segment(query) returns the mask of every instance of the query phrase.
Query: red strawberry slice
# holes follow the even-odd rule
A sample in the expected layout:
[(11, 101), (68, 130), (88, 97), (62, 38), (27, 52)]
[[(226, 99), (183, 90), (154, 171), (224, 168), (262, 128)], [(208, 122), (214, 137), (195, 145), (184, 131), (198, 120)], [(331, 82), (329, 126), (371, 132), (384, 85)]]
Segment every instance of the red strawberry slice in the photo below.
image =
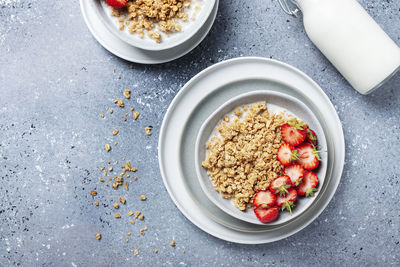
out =
[(117, 9), (121, 8), (125, 6), (126, 6), (127, 2), (127, 0), (106, 0), (106, 3), (110, 6)]
[(298, 187), (297, 186), (297, 191), (299, 195), (305, 195), (306, 197), (310, 196), (314, 196), (314, 193), (319, 190), (316, 187), (318, 183), (318, 176), (314, 173), (310, 171), (305, 170), (305, 173), (303, 177), (302, 181)]
[(294, 165), (286, 166), (284, 169), (284, 174), (290, 177), (292, 186), (298, 186), (300, 183), (304, 174), (304, 168), (299, 165), (300, 164), (296, 164)]
[(288, 176), (284, 175), (283, 175), (281, 176), (280, 176), (271, 182), (270, 187), (270, 191), (274, 194), (284, 195), (288, 193), (288, 190), (291, 186), (291, 180)]
[(294, 120), (281, 126), (281, 134), (285, 142), (293, 146), (295, 146), (299, 145), (304, 142), (304, 141), (306, 137), (306, 131), (303, 122), (299, 123)]
[(258, 191), (254, 198), (253, 202), (254, 206), (258, 207), (267, 208), (274, 206), (276, 201), (276, 197), (271, 191), (267, 190), (266, 191), (262, 190), (264, 191)]
[(256, 207), (254, 210), (254, 212), (257, 217), (261, 222), (266, 223), (276, 220), (279, 214), (279, 210), (277, 206), (275, 206), (270, 208), (266, 208)]
[(277, 157), (281, 164), (285, 166), (292, 164), (294, 161), (299, 159), (299, 154), (298, 156), (297, 150), (293, 149), (295, 148), (289, 144), (285, 143), (279, 147), (277, 154)]
[(296, 189), (292, 188), (290, 188), (287, 194), (283, 196), (277, 196), (277, 200), (276, 202), (279, 207), (281, 207), (282, 211), (286, 210), (285, 209), (289, 210), (290, 214), (292, 214), (291, 208), (295, 206), (294, 203), (297, 198), (297, 193)]
[(298, 163), (305, 169), (308, 170), (312, 170), (318, 167), (320, 159), (319, 153), (322, 152), (327, 152), (325, 151), (317, 151), (313, 145), (309, 143), (304, 143), (302, 144), (296, 148), (299, 155)]
[(306, 142), (308, 142), (314, 146), (317, 146), (317, 137), (316, 133), (312, 130), (308, 128), (307, 129), (306, 138)]

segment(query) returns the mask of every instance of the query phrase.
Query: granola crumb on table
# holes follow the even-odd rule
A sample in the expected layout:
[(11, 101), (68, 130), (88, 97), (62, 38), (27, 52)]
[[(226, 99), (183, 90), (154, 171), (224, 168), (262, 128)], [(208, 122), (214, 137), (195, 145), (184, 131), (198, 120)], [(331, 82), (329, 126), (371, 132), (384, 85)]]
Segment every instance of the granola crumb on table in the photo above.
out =
[(267, 107), (266, 102), (261, 102), (252, 104), (248, 107), (243, 106), (234, 110), (234, 118), (225, 119), (218, 124), (217, 131), (211, 139), (206, 145), (207, 151), (207, 155), (206, 160), (202, 162), (202, 166), (206, 169), (216, 190), (221, 194), (223, 198), (232, 199), (235, 206), (241, 210), (245, 210), (252, 206), (253, 197), (257, 191), (266, 189), (272, 180), (281, 175), (283, 171), (283, 167), (276, 157), (277, 151), (279, 147), (283, 142), (280, 131), (280, 127), (286, 122), (286, 118), (280, 114), (269, 114)]
[(96, 234), (96, 239), (100, 240), (101, 238), (101, 234), (99, 233)]

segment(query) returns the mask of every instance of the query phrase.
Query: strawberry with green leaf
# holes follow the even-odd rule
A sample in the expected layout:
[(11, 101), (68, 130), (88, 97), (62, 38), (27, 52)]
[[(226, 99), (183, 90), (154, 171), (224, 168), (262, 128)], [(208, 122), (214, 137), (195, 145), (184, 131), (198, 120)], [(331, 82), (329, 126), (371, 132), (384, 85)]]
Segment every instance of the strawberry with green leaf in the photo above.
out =
[(270, 191), (274, 194), (278, 194), (282, 196), (288, 193), (288, 190), (291, 186), (291, 181), (290, 177), (286, 176), (287, 175), (282, 175), (275, 179), (270, 183)]
[(291, 181), (293, 187), (298, 186), (301, 182), (302, 179), (304, 175), (304, 168), (302, 167), (298, 164), (294, 164), (294, 165), (285, 166), (284, 170), (284, 174), (290, 177)]
[(305, 141), (313, 145), (313, 146), (317, 146), (317, 137), (316, 133), (312, 130), (308, 128), (307, 127), (306, 134), (306, 139)]
[(287, 166), (299, 159), (299, 155), (292, 145), (285, 143), (279, 147), (277, 154), (277, 159), (279, 160), (282, 165)]
[(306, 197), (310, 196), (314, 196), (315, 192), (319, 191), (318, 190), (316, 187), (318, 184), (318, 176), (314, 173), (310, 171), (305, 170), (305, 173), (303, 177), (302, 181), (297, 188), (297, 191), (299, 195), (305, 195)]
[(281, 135), (285, 142), (293, 146), (297, 146), (304, 142), (306, 138), (306, 130), (307, 126), (302, 122), (298, 122), (298, 121), (294, 119), (285, 124), (281, 126)]
[(277, 198), (276, 202), (277, 206), (281, 207), (282, 212), (283, 211), (285, 210), (289, 210), (290, 214), (292, 214), (292, 208), (295, 206), (294, 203), (296, 201), (298, 193), (297, 193), (296, 189), (292, 188), (290, 188), (287, 194), (282, 196), (277, 196)]
[(299, 158), (297, 161), (304, 169), (309, 170), (313, 170), (317, 168), (321, 159), (319, 153), (323, 152), (327, 152), (325, 151), (317, 151), (315, 147), (312, 144), (308, 143), (304, 143), (302, 144), (296, 148), (298, 155), (299, 153)]

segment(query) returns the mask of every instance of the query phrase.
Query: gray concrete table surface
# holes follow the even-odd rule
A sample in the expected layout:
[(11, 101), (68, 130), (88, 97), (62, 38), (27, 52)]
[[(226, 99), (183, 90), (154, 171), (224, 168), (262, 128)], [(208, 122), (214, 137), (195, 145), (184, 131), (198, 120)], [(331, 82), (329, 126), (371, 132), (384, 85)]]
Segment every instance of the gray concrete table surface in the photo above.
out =
[[(224, 266), (239, 265), (243, 266), (368, 265), (400, 265), (399, 153), (400, 149), (400, 75), (395, 76), (385, 87), (369, 96), (363, 96), (354, 91), (307, 38), (300, 18), (289, 17), (282, 12), (276, 1), (266, 0), (241, 1), (237, 0), (221, 0), (216, 21), (210, 33), (198, 47), (184, 57), (169, 63), (155, 66), (135, 64), (130, 70), (129, 63), (110, 54), (92, 37), (82, 18), (78, 1), (0, 0), (0, 266), (47, 266)], [(180, 213), (171, 200), (162, 182), (157, 159), (157, 142), (161, 123), (167, 107), (181, 87), (195, 74), (214, 63), (240, 56), (260, 56), (277, 59), (293, 65), (311, 76), (323, 89), (333, 103), (343, 124), (346, 146), (346, 162), (342, 179), (334, 198), (323, 213), (309, 226), (297, 234), (278, 242), (262, 245), (239, 245), (217, 239), (197, 228)], [(96, 167), (123, 158), (131, 160), (137, 171), (138, 181), (131, 184), (129, 192), (107, 188), (97, 180), (102, 175)], [(361, 0), (362, 4), (391, 37), (400, 45), (400, 0)], [(120, 208), (122, 219), (113, 218), (114, 211), (109, 198), (123, 195), (128, 202)], [(124, 110), (116, 107), (112, 101), (121, 97), (124, 88), (132, 89), (132, 96)], [(146, 218), (132, 225), (128, 223), (128, 210), (141, 210)], [(131, 106), (142, 114), (136, 122), (129, 116), (126, 122), (121, 119)], [(104, 143), (119, 142), (108, 154), (104, 149)], [(88, 194), (95, 184), (99, 185), (97, 198)], [(153, 125), (153, 134), (147, 137), (143, 127)], [(146, 225), (148, 229), (142, 237), (138, 230)], [(148, 201), (139, 201), (139, 194), (146, 194)], [(114, 138), (111, 133), (115, 127), (121, 132)], [(94, 238), (97, 232), (103, 234), (100, 242)], [(129, 242), (124, 242), (128, 232), (132, 232)], [(112, 115), (105, 112), (112, 107), (116, 111)], [(177, 247), (168, 245), (173, 238)], [(139, 255), (132, 254), (135, 248), (139, 248)], [(93, 203), (96, 199), (101, 203), (97, 208)], [(99, 113), (106, 113), (102, 120)]]

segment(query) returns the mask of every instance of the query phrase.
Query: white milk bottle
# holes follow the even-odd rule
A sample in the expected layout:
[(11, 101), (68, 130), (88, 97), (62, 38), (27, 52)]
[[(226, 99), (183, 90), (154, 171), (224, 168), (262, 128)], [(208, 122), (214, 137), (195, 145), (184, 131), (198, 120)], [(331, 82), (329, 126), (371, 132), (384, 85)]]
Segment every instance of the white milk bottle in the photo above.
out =
[[(299, 7), (303, 14), (304, 26), (310, 39), (356, 90), (362, 94), (368, 94), (378, 88), (400, 69), (400, 48), (380, 27), (369, 15), (356, 0), (290, 0)], [(290, 10), (287, 0), (279, 0), (286, 13), (296, 15), (298, 10)]]

